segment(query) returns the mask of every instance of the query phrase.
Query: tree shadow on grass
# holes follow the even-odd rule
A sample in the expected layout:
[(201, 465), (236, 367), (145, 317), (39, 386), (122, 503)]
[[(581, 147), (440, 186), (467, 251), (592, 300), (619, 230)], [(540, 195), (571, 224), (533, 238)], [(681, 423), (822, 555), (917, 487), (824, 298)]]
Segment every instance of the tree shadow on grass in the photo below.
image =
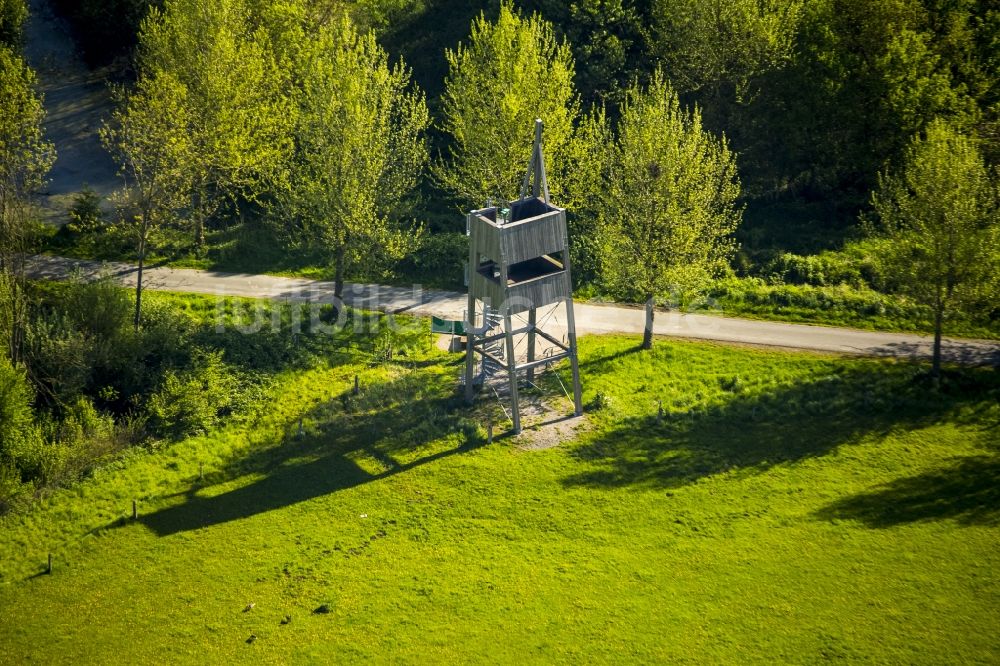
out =
[[(160, 536), (202, 528), (257, 515), (404, 472), (449, 456), (472, 450), (484, 443), (463, 413), (452, 391), (428, 378), (427, 374), (413, 371), (399, 379), (366, 388), (360, 397), (352, 395), (350, 390), (304, 415), (305, 421), (319, 424), (298, 436), (293, 423), (288, 425), (293, 432), (277, 445), (266, 447), (233, 461), (227, 469), (213, 477), (207, 487), (193, 485), (182, 502), (140, 517), (140, 521)], [(253, 475), (262, 478), (218, 494), (211, 494), (211, 486)], [(358, 460), (368, 460), (370, 470), (363, 469)]]
[(852, 496), (829, 505), (816, 514), (818, 518), (829, 520), (840, 519), (857, 520), (872, 528), (885, 528), (911, 523), (948, 519), (953, 519), (963, 525), (1000, 526), (1000, 456), (968, 456), (951, 466), (911, 477), (897, 479), (872, 491)]
[(742, 390), (736, 385), (725, 402), (666, 414), (660, 423), (655, 415), (625, 418), (606, 431), (596, 433), (572, 453), (588, 468), (563, 480), (566, 486), (671, 488), (690, 484), (701, 478), (735, 469), (755, 473), (782, 464), (824, 455), (870, 436), (883, 436), (898, 428), (917, 428), (944, 421), (979, 423), (1000, 395), (1000, 379), (990, 370), (968, 369), (949, 377), (939, 392), (934, 392), (919, 366), (903, 363), (889, 364), (874, 362), (849, 364), (830, 374), (770, 390)]

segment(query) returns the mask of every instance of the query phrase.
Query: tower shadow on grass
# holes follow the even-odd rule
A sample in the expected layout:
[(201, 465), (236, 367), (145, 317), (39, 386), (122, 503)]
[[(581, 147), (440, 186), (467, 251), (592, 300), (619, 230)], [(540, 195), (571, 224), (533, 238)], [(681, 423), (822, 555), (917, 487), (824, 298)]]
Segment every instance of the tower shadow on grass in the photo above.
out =
[[(413, 372), (399, 379), (366, 389), (369, 395), (356, 398), (348, 392), (311, 410), (304, 419), (320, 424), (318, 430), (299, 437), (292, 435), (273, 446), (264, 448), (232, 462), (218, 480), (223, 483), (254, 475), (262, 478), (221, 493), (211, 495), (211, 487), (194, 486), (186, 492), (184, 501), (140, 517), (139, 521), (161, 536), (217, 525), (267, 512), (392, 476), (452, 455), (469, 451), (484, 444), (469, 428), (457, 400), (433, 385), (419, 384), (428, 380), (426, 373)], [(379, 472), (365, 471), (356, 461), (361, 456), (384, 468)], [(428, 450), (429, 444), (457, 432), (461, 436)], [(383, 402), (389, 403), (382, 409), (371, 409)]]
[[(661, 424), (655, 416), (626, 418), (608, 430), (596, 433), (571, 453), (588, 468), (562, 480), (566, 486), (676, 488), (703, 478), (727, 471), (761, 472), (777, 465), (822, 456), (871, 436), (885, 436), (895, 429), (918, 428), (945, 421), (981, 425), (988, 414), (993, 414), (1000, 391), (1000, 378), (990, 369), (969, 369), (954, 373), (937, 393), (919, 366), (903, 363), (860, 362), (837, 372), (771, 390), (733, 392), (725, 403), (666, 415)], [(977, 512), (974, 506), (996, 504), (996, 494), (984, 485), (997, 471), (992, 463), (976, 472), (984, 488), (962, 497), (962, 483), (947, 476), (935, 480), (938, 496), (953, 505), (952, 511), (969, 517), (992, 514), (992, 508)], [(902, 479), (893, 490), (898, 498), (910, 497), (912, 509), (900, 508), (896, 515), (901, 520), (909, 513), (919, 513), (919, 498)], [(978, 465), (993, 458), (964, 462), (957, 476), (970, 475)], [(841, 508), (864, 514), (864, 503), (859, 499), (857, 504), (846, 504)]]

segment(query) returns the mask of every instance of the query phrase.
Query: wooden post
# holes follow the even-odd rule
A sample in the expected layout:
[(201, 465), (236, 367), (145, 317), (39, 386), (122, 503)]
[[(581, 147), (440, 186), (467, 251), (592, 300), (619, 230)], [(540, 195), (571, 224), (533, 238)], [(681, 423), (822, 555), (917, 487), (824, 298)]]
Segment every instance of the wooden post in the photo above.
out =
[[(509, 307), (505, 307), (504, 320), (506, 344), (507, 368), (510, 389), (511, 401), (511, 410), (514, 435), (519, 435), (521, 430), (516, 362), (514, 342), (512, 332), (512, 319)], [(502, 275), (502, 280), (506, 282), (506, 275)]]
[(359, 393), (359, 377), (356, 373), (354, 380), (353, 395), (358, 395)]
[(137, 519), (137, 504), (136, 500), (132, 500), (132, 519), (135, 520)]
[[(474, 354), (476, 318), (476, 297), (473, 286), (475, 279), (474, 273), (479, 267), (479, 254), (471, 241), (469, 247), (468, 281), (469, 281), (465, 322), (466, 346), (465, 391), (465, 402), (469, 405), (473, 404), (474, 394), (473, 386), (475, 361)], [(471, 229), (473, 218), (471, 211), (467, 216), (467, 229)]]
[(46, 574), (51, 574), (52, 572), (53, 567), (52, 560), (52, 554), (48, 552), (48, 556)]
[[(527, 360), (528, 364), (535, 360), (536, 335), (535, 331), (537, 318), (537, 309), (534, 307), (530, 307), (528, 314)], [(534, 381), (534, 367), (527, 369), (527, 378), (529, 382)]]
[(568, 333), (573, 384), (574, 402), (574, 416), (581, 416), (583, 412), (582, 397), (577, 349), (573, 303), (572, 297), (566, 298)]

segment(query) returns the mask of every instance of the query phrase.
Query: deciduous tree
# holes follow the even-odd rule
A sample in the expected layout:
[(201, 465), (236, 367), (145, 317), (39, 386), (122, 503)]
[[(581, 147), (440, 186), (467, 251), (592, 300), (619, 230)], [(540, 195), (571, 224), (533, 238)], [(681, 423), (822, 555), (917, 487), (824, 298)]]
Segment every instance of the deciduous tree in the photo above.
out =
[(557, 41), (551, 25), (536, 14), (524, 17), (505, 0), (496, 23), (491, 23), (482, 15), (473, 22), (469, 42), (446, 52), (449, 68), (443, 99), (443, 126), (453, 139), (448, 161), (434, 169), (438, 181), (459, 199), (463, 207), (481, 206), (489, 199), (502, 201), (516, 197), (532, 150), (534, 119), (541, 118), (545, 124), (546, 165), (553, 197), (558, 201), (562, 193), (562, 172), (571, 167), (563, 158), (563, 149), (572, 139), (574, 122), (579, 112), (579, 100), (573, 83), (574, 65), (569, 45)]
[(140, 76), (155, 78), (161, 74), (167, 74), (184, 89), (184, 115), (192, 147), (188, 166), (191, 177), (189, 208), (196, 246), (201, 250), (205, 242), (205, 224), (227, 197), (255, 197), (267, 189), (265, 184), (272, 169), (287, 155), (290, 112), (282, 90), (286, 79), (271, 56), (266, 33), (251, 25), (249, 12), (242, 0), (167, 0), (163, 13), (153, 10), (144, 22), (140, 40)]
[(744, 102), (755, 94), (754, 79), (763, 73), (780, 67), (791, 59), (802, 0), (654, 0), (652, 8), (654, 31), (653, 48), (663, 60), (674, 84), (684, 92), (709, 88), (711, 92), (708, 98), (717, 101)]
[(150, 246), (151, 235), (156, 229), (177, 219), (178, 211), (187, 205), (192, 180), (190, 168), (194, 147), (189, 131), (185, 87), (168, 72), (161, 72), (153, 76), (142, 77), (131, 92), (119, 91), (119, 108), (114, 112), (111, 123), (102, 129), (102, 139), (105, 146), (119, 162), (119, 171), (125, 187), (116, 195), (123, 223), (130, 229), (134, 238), (138, 265), (137, 271), (134, 325), (138, 331), (141, 321), (141, 311), (144, 262)]
[(717, 139), (702, 128), (699, 110), (682, 110), (677, 95), (658, 70), (646, 90), (636, 84), (629, 90), (623, 107), (605, 193), (601, 259), (603, 279), (623, 296), (646, 302), (646, 326), (642, 347), (651, 348), (655, 304), (673, 298), (686, 302), (725, 269), (736, 245), (731, 237), (742, 216), (736, 202), (740, 189), (734, 156), (729, 150), (724, 139)]
[(340, 298), (348, 265), (354, 261), (381, 257), (398, 258), (408, 245), (412, 230), (402, 226), (413, 207), (417, 185), (428, 160), (425, 132), (430, 120), (423, 95), (410, 85), (410, 72), (400, 63), (393, 67), (372, 33), (360, 35), (345, 16), (335, 25), (321, 27), (301, 52), (294, 154), (289, 164), (285, 190), (279, 195), (286, 213), (295, 227), (292, 235), (311, 249), (320, 251), (336, 265), (335, 294)]
[(0, 282), (0, 328), (11, 360), (16, 364), (19, 360), (25, 322), (22, 261), (30, 222), (31, 195), (43, 185), (45, 176), (55, 159), (54, 146), (43, 138), (42, 123), (45, 113), (40, 97), (34, 92), (35, 75), (19, 56), (0, 43), (0, 161)]
[(958, 132), (942, 120), (936, 120), (911, 141), (901, 168), (881, 173), (878, 189), (871, 196), (879, 223), (869, 225), (869, 233), (885, 240), (880, 260), (892, 286), (932, 310), (934, 323), (933, 375), (940, 374), (942, 326), (945, 321), (962, 307), (989, 297), (996, 298), (1000, 268), (1000, 216), (996, 184), (991, 182), (987, 168), (974, 141)]

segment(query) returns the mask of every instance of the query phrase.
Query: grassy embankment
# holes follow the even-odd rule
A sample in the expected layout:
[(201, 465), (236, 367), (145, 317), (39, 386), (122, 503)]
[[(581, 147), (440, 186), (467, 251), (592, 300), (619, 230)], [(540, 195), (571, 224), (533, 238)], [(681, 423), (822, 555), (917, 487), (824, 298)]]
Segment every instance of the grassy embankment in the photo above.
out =
[[(824, 659), (941, 663), (1000, 659), (995, 626), (1000, 605), (998, 381), (994, 370), (956, 372), (935, 395), (910, 364), (661, 341), (652, 353), (637, 354), (633, 338), (597, 337), (582, 341), (585, 400), (605, 405), (591, 413), (592, 430), (558, 448), (527, 452), (504, 438), (485, 447), (481, 426), (488, 404), (469, 412), (454, 397), (459, 358), (417, 348), (399, 362), (371, 364), (366, 355), (339, 355), (281, 374), (263, 410), (207, 434), (131, 455), (70, 490), (60, 491), (29, 513), (0, 520), (0, 661), (161, 661), (199, 663), (251, 657), (269, 662), (344, 660), (350, 658), (580, 661), (635, 659), (706, 662), (762, 660), (809, 663)], [(55, 555), (55, 573), (38, 576), (48, 551)], [(140, 520), (130, 520), (132, 498), (139, 499)], [(355, 374), (360, 375), (361, 395), (351, 394)], [(666, 415), (657, 423), (657, 401)]]

